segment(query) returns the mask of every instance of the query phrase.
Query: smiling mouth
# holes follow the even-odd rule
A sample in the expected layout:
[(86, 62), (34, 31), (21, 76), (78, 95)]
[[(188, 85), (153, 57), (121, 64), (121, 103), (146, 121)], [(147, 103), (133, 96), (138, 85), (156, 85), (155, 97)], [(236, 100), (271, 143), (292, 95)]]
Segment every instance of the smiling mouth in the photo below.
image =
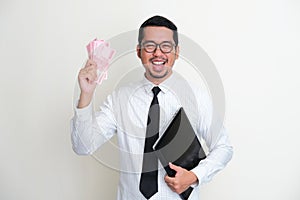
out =
[(161, 66), (159, 65), (163, 65), (167, 62), (165, 61), (152, 61), (151, 63), (154, 65)]

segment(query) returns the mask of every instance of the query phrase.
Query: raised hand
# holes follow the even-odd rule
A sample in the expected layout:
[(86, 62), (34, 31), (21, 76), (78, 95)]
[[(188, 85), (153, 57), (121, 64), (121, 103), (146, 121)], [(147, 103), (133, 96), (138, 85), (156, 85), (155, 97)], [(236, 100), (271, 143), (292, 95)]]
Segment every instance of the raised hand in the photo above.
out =
[(79, 84), (81, 92), (79, 101), (78, 106), (78, 108), (82, 108), (85, 107), (90, 104), (91, 100), (92, 100), (95, 89), (97, 85), (96, 81), (97, 79), (97, 64), (93, 60), (89, 59), (86, 63), (85, 67), (80, 70), (78, 77)]

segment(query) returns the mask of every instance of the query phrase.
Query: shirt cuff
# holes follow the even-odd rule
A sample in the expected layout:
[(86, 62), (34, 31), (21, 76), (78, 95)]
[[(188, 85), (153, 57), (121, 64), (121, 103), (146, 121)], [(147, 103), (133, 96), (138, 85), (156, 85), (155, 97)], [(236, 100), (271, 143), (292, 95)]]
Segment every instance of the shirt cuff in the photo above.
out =
[(93, 106), (92, 102), (87, 106), (83, 108), (77, 108), (78, 102), (77, 100), (74, 106), (75, 116), (76, 114), (76, 116), (79, 121), (84, 121), (89, 120), (93, 113)]
[(194, 188), (198, 186), (198, 180), (197, 182), (191, 185), (190, 186), (190, 187)]
[(202, 163), (200, 162), (198, 166), (197, 166), (191, 170), (197, 177), (198, 180), (197, 183), (196, 183), (191, 186), (195, 185), (195, 187), (202, 184), (203, 183), (204, 175), (206, 170)]

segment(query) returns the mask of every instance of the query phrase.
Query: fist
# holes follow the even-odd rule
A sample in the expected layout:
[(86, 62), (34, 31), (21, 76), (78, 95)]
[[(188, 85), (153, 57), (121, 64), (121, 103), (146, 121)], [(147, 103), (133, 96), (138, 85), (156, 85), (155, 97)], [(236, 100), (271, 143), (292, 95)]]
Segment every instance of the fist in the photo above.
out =
[(191, 171), (189, 171), (185, 169), (175, 165), (171, 163), (169, 163), (169, 167), (174, 170), (176, 171), (176, 173), (175, 177), (173, 177), (165, 176), (165, 181), (166, 183), (172, 191), (178, 193), (176, 194), (180, 194), (186, 190), (191, 185), (197, 182), (198, 180), (196, 175)]
[(89, 95), (92, 95), (96, 87), (97, 73), (97, 65), (93, 60), (89, 59), (86, 63), (84, 68), (81, 69), (78, 76), (79, 85), (80, 87), (81, 93)]

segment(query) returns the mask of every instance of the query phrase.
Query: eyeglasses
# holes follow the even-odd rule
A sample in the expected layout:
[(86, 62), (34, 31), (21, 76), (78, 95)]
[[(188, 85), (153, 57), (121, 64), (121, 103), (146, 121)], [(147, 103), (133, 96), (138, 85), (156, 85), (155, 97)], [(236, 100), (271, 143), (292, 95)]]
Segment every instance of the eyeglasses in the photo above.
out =
[(159, 44), (155, 43), (156, 42), (148, 41), (150, 42), (145, 42), (141, 45), (144, 49), (146, 52), (151, 53), (155, 52), (157, 48), (158, 45), (159, 47), (161, 51), (161, 52), (166, 53), (170, 53), (173, 49), (173, 48), (175, 45), (173, 43), (166, 41)]

